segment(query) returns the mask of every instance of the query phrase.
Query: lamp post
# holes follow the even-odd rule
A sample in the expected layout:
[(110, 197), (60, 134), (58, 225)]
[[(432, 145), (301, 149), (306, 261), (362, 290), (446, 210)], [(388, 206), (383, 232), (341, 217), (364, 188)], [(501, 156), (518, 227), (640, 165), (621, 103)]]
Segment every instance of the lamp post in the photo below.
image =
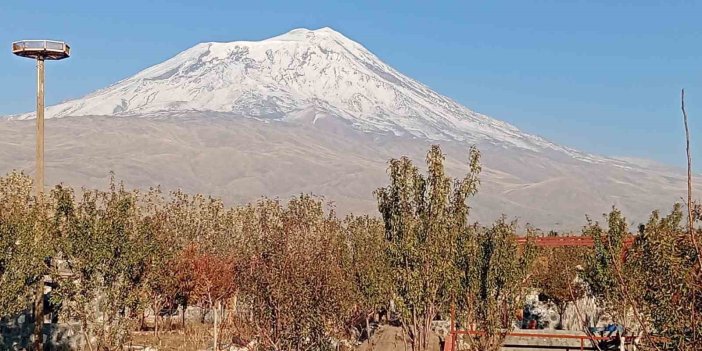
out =
[[(36, 126), (37, 130), (36, 139), (36, 160), (35, 187), (37, 202), (40, 205), (43, 201), (44, 179), (44, 83), (45, 60), (61, 60), (69, 57), (70, 53), (70, 48), (65, 42), (46, 40), (25, 40), (12, 43), (12, 52), (16, 55), (23, 57), (35, 59), (37, 64), (37, 93)], [(40, 280), (37, 284), (34, 302), (34, 345), (33, 350), (43, 350), (44, 295), (44, 275), (40, 275)]]
[(46, 40), (24, 40), (12, 43), (12, 52), (16, 55), (23, 57), (35, 59), (37, 64), (37, 76), (36, 125), (37, 129), (36, 142), (36, 162), (35, 187), (37, 199), (40, 199), (44, 189), (44, 83), (45, 60), (61, 60), (69, 57), (70, 53), (70, 48), (65, 42)]

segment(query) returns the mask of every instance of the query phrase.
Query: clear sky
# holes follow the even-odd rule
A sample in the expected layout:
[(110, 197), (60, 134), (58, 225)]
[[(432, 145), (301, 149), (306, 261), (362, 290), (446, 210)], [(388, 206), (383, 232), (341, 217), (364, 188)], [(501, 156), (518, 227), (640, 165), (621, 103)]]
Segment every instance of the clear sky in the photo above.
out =
[(162, 61), (198, 43), (208, 41), (260, 40), (301, 27), (313, 29), (328, 26), (359, 42), (396, 69), (476, 111), (509, 122), (526, 131), (581, 150), (613, 156), (644, 157), (679, 166), (684, 165), (684, 141), (680, 108), (680, 89), (685, 87), (693, 137), (693, 149), (702, 170), (702, 83), (702, 1), (564, 1), (323, 1), (149, 0), (91, 1), (1, 0), (0, 9), (0, 57), (0, 115), (34, 110), (35, 85), (33, 63), (10, 54), (10, 42), (21, 39), (44, 38), (66, 40), (73, 46), (73, 58), (47, 64), (47, 105), (79, 97)]

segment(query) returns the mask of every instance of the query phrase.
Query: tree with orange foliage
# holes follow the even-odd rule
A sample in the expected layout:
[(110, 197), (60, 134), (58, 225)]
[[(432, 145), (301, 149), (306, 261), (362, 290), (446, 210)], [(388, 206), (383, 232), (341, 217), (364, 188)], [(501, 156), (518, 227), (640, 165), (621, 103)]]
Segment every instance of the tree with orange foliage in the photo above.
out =
[(559, 315), (559, 322), (556, 328), (563, 329), (563, 316), (568, 305), (575, 302), (586, 295), (586, 286), (581, 280), (577, 279), (578, 275), (578, 267), (585, 264), (585, 257), (587, 248), (559, 247), (543, 249), (539, 258), (534, 280), (541, 290), (541, 296), (543, 296), (555, 306)]
[(214, 323), (213, 330), (214, 341), (213, 342), (215, 350), (219, 350), (219, 341), (218, 337), (220, 333), (218, 321), (222, 320), (225, 300), (235, 294), (237, 290), (235, 278), (235, 261), (229, 257), (223, 257), (210, 253), (200, 251), (197, 246), (191, 245), (186, 248), (184, 255), (189, 266), (189, 270), (192, 275), (193, 281), (191, 296), (203, 306), (212, 311)]

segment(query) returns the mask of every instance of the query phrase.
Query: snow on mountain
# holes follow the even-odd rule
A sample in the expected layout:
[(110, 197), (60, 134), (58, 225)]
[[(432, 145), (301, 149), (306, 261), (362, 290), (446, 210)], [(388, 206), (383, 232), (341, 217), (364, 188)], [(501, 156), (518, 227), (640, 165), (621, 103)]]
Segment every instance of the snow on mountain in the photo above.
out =
[[(644, 221), (650, 210), (667, 208), (684, 193), (685, 177), (680, 170), (639, 160), (598, 156), (580, 152), (523, 132), (509, 124), (472, 111), (393, 69), (358, 43), (327, 27), (318, 30), (296, 29), (282, 35), (256, 42), (202, 43), (133, 76), (81, 98), (47, 108), (47, 173), (49, 183), (64, 182), (79, 186), (101, 186), (110, 169), (132, 186), (145, 187), (157, 185), (213, 194), (235, 202), (255, 201), (259, 196), (285, 197), (303, 192), (317, 193), (337, 202), (340, 211), (374, 213), (376, 205), (371, 192), (386, 182), (385, 166), (388, 158), (406, 155), (420, 163), (429, 143), (440, 143), (446, 152), (449, 170), (456, 176), (465, 171), (465, 152), (469, 144), (477, 144), (484, 156), (481, 186), (474, 213), (481, 220), (492, 220), (503, 212), (544, 228), (575, 229), (582, 225), (586, 214), (596, 217), (616, 205), (635, 220)], [(33, 132), (32, 114), (21, 114), (0, 121), (0, 140), (7, 141), (0, 150), (0, 173), (32, 167), (33, 143), (25, 134)]]
[[(94, 115), (129, 116), (157, 113), (196, 111), (230, 112), (245, 116), (268, 119), (283, 119), (301, 111), (313, 110), (320, 115), (332, 115), (345, 119), (360, 130), (413, 136), (433, 140), (449, 140), (475, 143), (484, 141), (513, 146), (534, 151), (549, 149), (567, 153), (573, 157), (590, 161), (604, 161), (598, 157), (553, 144), (539, 137), (522, 132), (512, 125), (472, 111), (393, 69), (361, 45), (328, 27), (316, 30), (296, 29), (282, 35), (256, 42), (244, 41), (199, 44), (162, 63), (146, 69), (131, 77), (81, 98), (49, 107), (46, 114), (47, 118)], [(13, 116), (18, 119), (34, 118), (34, 113)]]

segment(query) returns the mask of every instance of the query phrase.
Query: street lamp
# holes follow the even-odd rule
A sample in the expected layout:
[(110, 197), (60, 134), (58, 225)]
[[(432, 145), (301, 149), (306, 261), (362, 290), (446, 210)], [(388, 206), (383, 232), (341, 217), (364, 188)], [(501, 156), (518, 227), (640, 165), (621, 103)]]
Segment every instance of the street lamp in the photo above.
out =
[(24, 40), (12, 43), (12, 51), (15, 55), (35, 59), (37, 63), (37, 103), (36, 114), (37, 128), (36, 151), (36, 171), (35, 178), (37, 199), (40, 199), (44, 188), (44, 60), (61, 60), (69, 57), (70, 53), (70, 48), (65, 42), (46, 40)]
[[(12, 51), (15, 55), (35, 59), (37, 63), (37, 98), (36, 123), (37, 127), (36, 144), (36, 174), (35, 187), (37, 199), (39, 203), (43, 202), (44, 178), (44, 60), (61, 60), (69, 57), (70, 53), (70, 48), (66, 43), (58, 41), (42, 40), (25, 40), (12, 43)], [(38, 284), (34, 302), (34, 350), (43, 350), (44, 295), (44, 276)]]

